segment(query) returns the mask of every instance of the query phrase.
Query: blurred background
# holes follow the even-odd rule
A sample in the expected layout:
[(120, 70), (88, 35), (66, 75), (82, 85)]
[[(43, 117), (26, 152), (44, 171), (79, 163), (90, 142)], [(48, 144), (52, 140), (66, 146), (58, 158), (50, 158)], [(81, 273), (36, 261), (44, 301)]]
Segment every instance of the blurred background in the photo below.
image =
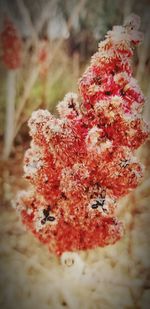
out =
[[(55, 309), (55, 302), (47, 307), (43, 299), (41, 307), (39, 303), (45, 292), (39, 289), (39, 296), (35, 296), (37, 287), (35, 281), (35, 273), (42, 272), (37, 279), (40, 286), (41, 275), (46, 285), (53, 283), (52, 277), (45, 277), (46, 266), (49, 272), (49, 255), (33, 237), (25, 232), (18, 220), (15, 211), (10, 208), (11, 201), (20, 189), (25, 189), (27, 185), (23, 178), (23, 156), (30, 143), (27, 121), (33, 111), (39, 108), (45, 108), (56, 115), (56, 105), (68, 91), (78, 92), (78, 80), (88, 65), (91, 57), (97, 50), (98, 42), (104, 39), (106, 32), (116, 25), (122, 24), (126, 16), (133, 12), (141, 16), (141, 29), (144, 33), (144, 42), (135, 52), (133, 61), (134, 75), (137, 79), (146, 97), (146, 105), (144, 111), (144, 118), (149, 121), (150, 113), (150, 89), (149, 85), (150, 79), (150, 5), (149, 0), (140, 1), (136, 0), (98, 0), (82, 0), (78, 1), (72, 0), (12, 0), (0, 0), (0, 128), (1, 173), (0, 180), (0, 191), (1, 203), (0, 207), (1, 239), (2, 243), (0, 249), (3, 273), (0, 288), (2, 295), (0, 299), (0, 303), (4, 308), (51, 308)], [(148, 247), (149, 215), (149, 169), (150, 165), (149, 154), (149, 141), (137, 153), (146, 167), (145, 178), (142, 185), (120, 203), (120, 215), (126, 223), (127, 234), (121, 245), (110, 249), (100, 249), (86, 254), (86, 260), (97, 268), (91, 269), (106, 269), (102, 276), (109, 291), (109, 295), (116, 295), (115, 301), (104, 292), (103, 285), (99, 287), (99, 297), (97, 293), (96, 287), (99, 277), (93, 283), (95, 291), (93, 293), (89, 283), (88, 289), (83, 283), (84, 296), (69, 283), (68, 287), (77, 293), (79, 301), (78, 306), (82, 308), (148, 308), (149, 295), (149, 251)], [(8, 42), (4, 40), (7, 26), (11, 32), (17, 47), (12, 50), (10, 55), (4, 55), (4, 48)], [(61, 289), (60, 281), (56, 280), (57, 291), (61, 296), (56, 308), (67, 307), (67, 301)], [(24, 284), (28, 285), (32, 281), (33, 292), (27, 294), (21, 290), (20, 294), (17, 294), (17, 289), (23, 289)], [(56, 278), (60, 275), (59, 262), (54, 259), (52, 263)], [(88, 305), (85, 297), (87, 288), (91, 300), (95, 297), (93, 302)], [(114, 285), (114, 271), (116, 277), (120, 271), (121, 278), (118, 284)], [(32, 263), (22, 270), (22, 263), (26, 263), (27, 259)], [(19, 277), (13, 275), (11, 269), (18, 273), (18, 266), (21, 272)], [(33, 255), (37, 259), (36, 266), (38, 270), (34, 269)], [(121, 293), (117, 297), (118, 286), (123, 286)], [(30, 298), (29, 303), (22, 303), (22, 299)], [(122, 262), (118, 262), (118, 256), (123, 253)], [(122, 295), (127, 298), (127, 302), (123, 303)], [(75, 300), (67, 308), (73, 308)], [(49, 296), (45, 294), (46, 303)], [(45, 259), (41, 258), (44, 251)], [(106, 273), (111, 278), (105, 278)], [(19, 307), (15, 307), (19, 300)], [(13, 290), (15, 281), (16, 290)], [(89, 273), (91, 268), (86, 268)]]

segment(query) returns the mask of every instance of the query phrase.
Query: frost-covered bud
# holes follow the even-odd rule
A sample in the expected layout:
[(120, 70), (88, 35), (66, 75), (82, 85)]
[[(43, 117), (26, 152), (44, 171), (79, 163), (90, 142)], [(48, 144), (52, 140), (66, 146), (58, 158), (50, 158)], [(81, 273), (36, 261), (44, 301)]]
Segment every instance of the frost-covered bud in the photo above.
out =
[(88, 151), (94, 151), (100, 153), (102, 153), (108, 149), (111, 148), (112, 144), (112, 142), (106, 138), (105, 134), (103, 130), (95, 126), (91, 129), (90, 129), (87, 135), (86, 139), (86, 143)]
[(43, 126), (45, 124), (49, 121), (53, 119), (53, 116), (47, 111), (49, 110), (44, 110), (40, 109), (38, 110), (33, 112), (30, 119), (29, 118), (28, 125), (30, 129), (30, 133), (32, 137), (36, 135), (38, 133), (38, 129), (39, 131)]
[(71, 92), (66, 95), (65, 94), (64, 100), (58, 103), (57, 107), (58, 113), (59, 111), (60, 118), (71, 117), (75, 117), (79, 115), (80, 114), (80, 110), (79, 106), (78, 97), (76, 93)]
[(68, 198), (70, 198), (74, 196), (74, 200), (76, 198), (82, 198), (82, 194), (84, 197), (85, 193), (85, 190), (87, 186), (89, 177), (89, 172), (87, 166), (82, 163), (75, 163), (70, 169), (69, 167), (62, 169), (62, 172), (60, 178), (60, 188), (65, 194)]

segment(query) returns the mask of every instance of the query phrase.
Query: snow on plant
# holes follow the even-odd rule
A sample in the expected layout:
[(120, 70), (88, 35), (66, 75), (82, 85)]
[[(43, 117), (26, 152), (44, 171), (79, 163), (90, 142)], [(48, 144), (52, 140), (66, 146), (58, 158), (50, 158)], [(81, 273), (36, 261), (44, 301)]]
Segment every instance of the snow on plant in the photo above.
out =
[(124, 26), (116, 26), (108, 32), (104, 41), (100, 43), (98, 51), (92, 58), (91, 63), (79, 82), (80, 100), (75, 93), (68, 93), (64, 99), (57, 107), (60, 117), (56, 118), (46, 110), (38, 110), (33, 113), (29, 121), (30, 134), (32, 138), (30, 149), (25, 153), (24, 166), (25, 176), (31, 184), (29, 191), (19, 192), (16, 203), (16, 208), (20, 213), (23, 222), (41, 242), (46, 243), (50, 250), (60, 256), (63, 252), (83, 250), (113, 244), (123, 236), (124, 231), (123, 224), (116, 217), (116, 212), (118, 205), (118, 199), (127, 194), (138, 186), (143, 176), (143, 166), (135, 156), (136, 149), (142, 145), (148, 136), (148, 128), (142, 117), (142, 112), (144, 104), (144, 97), (136, 81), (132, 76), (131, 60), (134, 46), (141, 42), (142, 35), (138, 30), (140, 22), (138, 16), (133, 14), (125, 20)]

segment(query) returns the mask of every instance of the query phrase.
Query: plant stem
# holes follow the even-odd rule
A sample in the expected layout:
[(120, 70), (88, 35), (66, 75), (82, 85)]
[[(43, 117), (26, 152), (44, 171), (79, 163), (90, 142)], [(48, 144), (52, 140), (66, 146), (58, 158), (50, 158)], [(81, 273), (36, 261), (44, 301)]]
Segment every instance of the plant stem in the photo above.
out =
[(11, 70), (9, 71), (8, 72), (6, 86), (6, 111), (5, 130), (4, 143), (3, 158), (6, 159), (9, 157), (11, 150), (13, 142), (14, 134), (14, 123), (15, 107), (16, 89), (16, 72), (15, 70)]

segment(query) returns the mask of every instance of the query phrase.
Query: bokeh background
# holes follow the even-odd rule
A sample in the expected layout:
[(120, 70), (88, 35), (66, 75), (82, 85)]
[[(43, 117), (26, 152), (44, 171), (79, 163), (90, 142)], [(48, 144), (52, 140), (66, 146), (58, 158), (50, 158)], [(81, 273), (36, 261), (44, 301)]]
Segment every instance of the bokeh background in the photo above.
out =
[(141, 18), (141, 29), (144, 33), (144, 42), (135, 52), (133, 61), (134, 75), (137, 79), (146, 97), (146, 103), (144, 111), (144, 118), (148, 121), (150, 116), (150, 4), (148, 0), (139, 1), (133, 0), (128, 1), (114, 0), (82, 0), (78, 1), (72, 0), (0, 0), (0, 32), (3, 31), (4, 20), (7, 16), (14, 25), (20, 37), (22, 46), (22, 64), (15, 70), (11, 70), (3, 64), (2, 47), (0, 43), (0, 144), (1, 158), (0, 169), (1, 173), (0, 180), (1, 199), (0, 210), (0, 308), (15, 309), (37, 308), (41, 309), (78, 308), (88, 309), (127, 308), (141, 308), (145, 309), (150, 307), (150, 253), (149, 249), (150, 229), (150, 215), (149, 211), (150, 197), (150, 142), (148, 141), (138, 150), (137, 155), (146, 167), (145, 176), (141, 185), (133, 192), (125, 198), (121, 200), (118, 215), (125, 222), (126, 236), (116, 245), (80, 253), (79, 256), (82, 260), (84, 266), (81, 274), (76, 264), (71, 271), (64, 265), (43, 246), (24, 228), (19, 220), (15, 211), (11, 206), (11, 202), (15, 197), (18, 191), (26, 188), (27, 184), (23, 178), (23, 156), (30, 143), (27, 121), (33, 111), (39, 108), (46, 108), (56, 115), (56, 105), (68, 91), (78, 92), (78, 80), (87, 66), (91, 56), (97, 49), (98, 42), (104, 39), (106, 32), (111, 29), (113, 25), (122, 24), (126, 16), (132, 12), (138, 14)]

